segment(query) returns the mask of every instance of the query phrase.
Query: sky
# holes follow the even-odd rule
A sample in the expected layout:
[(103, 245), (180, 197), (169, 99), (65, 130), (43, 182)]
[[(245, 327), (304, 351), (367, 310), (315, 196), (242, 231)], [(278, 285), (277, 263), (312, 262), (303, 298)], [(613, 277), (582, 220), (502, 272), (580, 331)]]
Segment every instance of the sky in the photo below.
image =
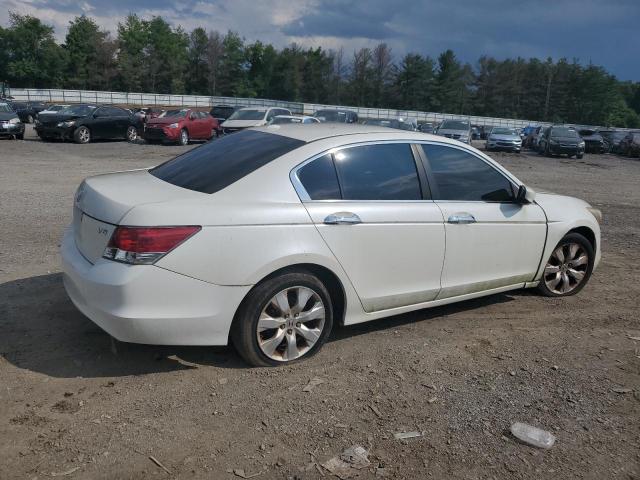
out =
[(0, 0), (0, 25), (8, 25), (8, 11), (33, 15), (55, 27), (58, 40), (63, 41), (68, 22), (77, 15), (85, 14), (95, 19), (101, 27), (115, 33), (118, 22), (131, 12), (145, 18), (160, 15), (175, 26), (179, 25), (188, 30), (201, 26), (209, 30), (236, 31), (249, 42), (259, 40), (282, 47), (294, 42), (306, 47), (343, 48), (346, 56), (361, 47), (371, 47), (383, 41), (391, 47), (396, 60), (406, 53), (413, 52), (435, 57), (450, 47), (462, 61), (475, 65), (480, 56), (487, 55), (500, 59), (522, 57), (577, 59), (580, 63), (601, 65), (622, 80), (640, 81), (640, 0), (452, 0), (446, 1), (424, 0), (237, 0), (45, 0)]

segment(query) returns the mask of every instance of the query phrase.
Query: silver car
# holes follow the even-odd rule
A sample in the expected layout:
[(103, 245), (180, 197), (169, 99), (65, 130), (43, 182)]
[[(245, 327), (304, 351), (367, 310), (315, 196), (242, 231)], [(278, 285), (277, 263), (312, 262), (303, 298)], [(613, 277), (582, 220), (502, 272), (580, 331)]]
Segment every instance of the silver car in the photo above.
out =
[(437, 136), (438, 135), (457, 140), (464, 143), (470, 144), (471, 140), (471, 126), (469, 121), (463, 120), (446, 120), (441, 123), (436, 132)]
[(520, 153), (522, 146), (522, 139), (517, 128), (494, 127), (488, 137), (486, 143), (486, 150), (490, 151), (493, 150), (505, 150)]

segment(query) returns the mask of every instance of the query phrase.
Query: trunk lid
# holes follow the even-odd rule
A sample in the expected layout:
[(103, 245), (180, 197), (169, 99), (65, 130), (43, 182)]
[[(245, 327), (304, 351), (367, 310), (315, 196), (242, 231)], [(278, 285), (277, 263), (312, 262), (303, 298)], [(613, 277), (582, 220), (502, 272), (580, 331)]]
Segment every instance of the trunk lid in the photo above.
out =
[(140, 205), (197, 197), (201, 198), (203, 194), (174, 186), (151, 175), (147, 170), (139, 170), (100, 175), (87, 178), (80, 186), (75, 195), (73, 213), (73, 228), (76, 245), (84, 257), (92, 263), (101, 257), (115, 229), (126, 214), (133, 208)]

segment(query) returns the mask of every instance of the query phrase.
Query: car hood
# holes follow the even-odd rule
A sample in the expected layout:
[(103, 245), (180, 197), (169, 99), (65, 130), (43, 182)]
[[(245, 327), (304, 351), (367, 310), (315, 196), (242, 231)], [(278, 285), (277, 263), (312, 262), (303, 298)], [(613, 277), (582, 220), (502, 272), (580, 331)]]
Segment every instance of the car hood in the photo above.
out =
[(18, 118), (18, 115), (14, 112), (0, 112), (0, 119), (1, 121), (5, 121), (13, 119)]
[(265, 121), (262, 119), (257, 120), (227, 120), (222, 123), (222, 127), (231, 128), (245, 128), (265, 125)]
[(518, 141), (522, 138), (518, 135), (497, 134), (496, 134), (489, 135), (491, 140), (500, 141)]
[(168, 125), (175, 123), (180, 123), (185, 118), (177, 117), (163, 117), (159, 118), (157, 117), (155, 118), (151, 118), (147, 123), (147, 125), (155, 125), (159, 126)]

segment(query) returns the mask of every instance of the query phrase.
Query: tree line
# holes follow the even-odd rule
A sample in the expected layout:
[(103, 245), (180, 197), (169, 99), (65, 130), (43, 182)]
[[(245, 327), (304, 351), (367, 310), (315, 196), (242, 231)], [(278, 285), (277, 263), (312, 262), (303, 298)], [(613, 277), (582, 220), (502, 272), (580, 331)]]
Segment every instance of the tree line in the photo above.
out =
[(523, 58), (500, 60), (483, 55), (475, 65), (461, 62), (450, 49), (436, 58), (410, 52), (397, 58), (385, 42), (347, 54), (342, 49), (304, 48), (294, 43), (281, 49), (260, 41), (248, 42), (233, 30), (225, 33), (196, 28), (190, 32), (170, 24), (161, 17), (145, 19), (131, 13), (119, 24), (115, 35), (101, 29), (92, 18), (83, 15), (71, 20), (63, 44), (56, 43), (53, 28), (35, 17), (11, 12), (9, 26), (0, 29), (0, 79), (15, 87), (54, 88), (268, 98), (287, 101), (400, 109), (584, 124), (640, 128), (640, 82), (621, 82), (599, 65), (583, 65), (576, 60)]

